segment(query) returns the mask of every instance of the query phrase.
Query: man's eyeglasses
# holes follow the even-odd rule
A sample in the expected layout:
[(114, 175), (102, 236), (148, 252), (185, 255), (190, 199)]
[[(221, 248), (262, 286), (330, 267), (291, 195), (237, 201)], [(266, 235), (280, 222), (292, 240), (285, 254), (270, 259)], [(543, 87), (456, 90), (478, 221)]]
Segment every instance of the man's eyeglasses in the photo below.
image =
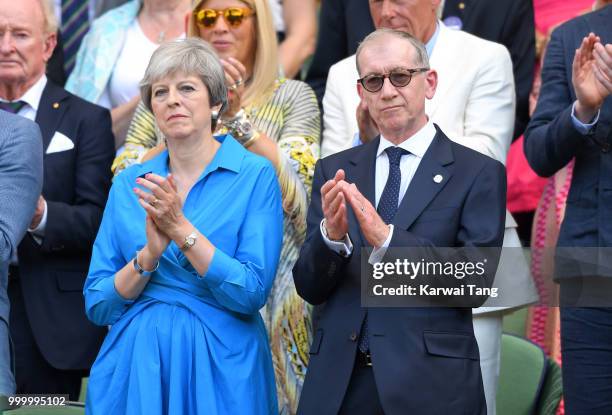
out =
[(245, 18), (255, 14), (255, 11), (247, 8), (230, 7), (222, 10), (207, 9), (207, 8), (194, 11), (194, 15), (197, 25), (203, 28), (210, 28), (214, 26), (218, 17), (223, 16), (228, 25), (232, 27), (236, 27), (240, 26)]
[(429, 68), (425, 68), (407, 69), (399, 68), (389, 72), (388, 74), (371, 74), (357, 80), (363, 87), (366, 90), (373, 93), (381, 90), (383, 86), (385, 78), (388, 78), (392, 85), (396, 87), (406, 87), (411, 81), (413, 74), (429, 71)]

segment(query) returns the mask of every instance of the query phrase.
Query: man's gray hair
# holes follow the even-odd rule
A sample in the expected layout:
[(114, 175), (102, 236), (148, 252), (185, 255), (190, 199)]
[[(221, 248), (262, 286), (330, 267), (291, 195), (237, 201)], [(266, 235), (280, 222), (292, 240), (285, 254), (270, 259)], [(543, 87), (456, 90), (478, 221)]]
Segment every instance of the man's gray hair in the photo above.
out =
[(420, 67), (424, 67), (429, 68), (429, 61), (426, 49), (423, 43), (408, 33), (393, 29), (385, 28), (380, 28), (371, 33), (367, 36), (364, 39), (359, 45), (356, 52), (356, 60), (357, 70), (360, 76), (361, 76), (359, 65), (359, 57), (361, 53), (366, 46), (382, 37), (391, 36), (409, 42), (413, 47), (415, 51), (415, 55), (414, 64)]
[(152, 111), (151, 103), (152, 93), (152, 85), (161, 79), (179, 72), (189, 75), (194, 75), (199, 77), (207, 88), (211, 107), (220, 104), (225, 108), (227, 101), (227, 89), (225, 83), (225, 77), (223, 68), (213, 48), (207, 43), (201, 39), (192, 37), (163, 43), (152, 55), (150, 61), (140, 85), (140, 90), (142, 99), (147, 108)]
[(58, 20), (54, 8), (54, 0), (38, 0), (42, 10), (43, 16), (45, 23), (44, 30), (45, 34), (56, 33), (58, 29)]

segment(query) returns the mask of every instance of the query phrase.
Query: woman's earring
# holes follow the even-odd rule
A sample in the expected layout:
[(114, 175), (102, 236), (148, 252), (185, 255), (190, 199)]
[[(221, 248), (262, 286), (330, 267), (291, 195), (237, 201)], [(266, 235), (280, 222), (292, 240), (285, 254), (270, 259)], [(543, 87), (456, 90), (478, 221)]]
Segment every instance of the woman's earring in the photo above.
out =
[(217, 127), (219, 116), (219, 111), (213, 110), (211, 112), (211, 131), (214, 133)]

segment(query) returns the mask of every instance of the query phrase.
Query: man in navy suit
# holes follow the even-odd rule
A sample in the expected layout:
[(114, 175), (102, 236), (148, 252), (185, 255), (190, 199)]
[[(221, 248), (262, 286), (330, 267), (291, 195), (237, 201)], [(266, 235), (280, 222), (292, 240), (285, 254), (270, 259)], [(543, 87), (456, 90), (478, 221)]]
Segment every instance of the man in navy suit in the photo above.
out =
[[(367, 37), (357, 51), (357, 67), (361, 77), (358, 88), (382, 134), (369, 143), (330, 156), (319, 161), (315, 170), (306, 241), (293, 271), (297, 292), (315, 306), (314, 338), (310, 352), (310, 360), (298, 410), (299, 414), (446, 414), (450, 408), (457, 413), (487, 414), (480, 369), (478, 347), (473, 333), (471, 309), (454, 307), (398, 308), (363, 307), (361, 303), (361, 247), (371, 247), (370, 263), (387, 257), (390, 248), (417, 247), (498, 247), (502, 245), (505, 213), (505, 172), (501, 163), (451, 141), (425, 115), (425, 100), (434, 97), (437, 81), (437, 73), (430, 69), (424, 45), (406, 33), (382, 28)], [(492, 272), (484, 284), (492, 284)]]
[[(573, 175), (564, 217), (557, 244), (556, 277), (560, 283), (561, 297), (561, 333), (563, 360), (563, 379), (565, 406), (568, 414), (597, 414), (612, 413), (612, 308), (612, 275), (609, 261), (612, 238), (612, 4), (602, 9), (574, 19), (561, 26), (552, 33), (543, 68), (541, 91), (537, 107), (525, 135), (525, 152), (531, 166), (540, 176), (551, 176), (574, 159)], [(603, 307), (589, 307), (598, 304), (592, 296), (605, 297)], [(572, 307), (568, 305), (583, 305), (591, 308)], [(572, 260), (577, 256), (581, 257), (579, 262)]]
[(10, 330), (15, 348), (17, 393), (68, 394), (72, 400), (78, 399), (82, 377), (86, 376), (107, 330), (90, 324), (85, 315), (82, 291), (89, 264), (92, 245), (98, 229), (111, 181), (110, 167), (114, 156), (114, 144), (109, 112), (70, 94), (47, 79), (44, 68), (56, 44), (57, 21), (53, 13), (53, 2), (49, 0), (0, 0), (0, 98), (17, 114), (35, 121), (40, 126), (44, 156), (44, 183), (34, 215), (30, 220), (28, 232), (18, 248), (16, 266), (9, 268), (9, 296), (11, 303)]
[(0, 202), (0, 261), (0, 411), (7, 408), (6, 396), (15, 393), (15, 383), (12, 371), (12, 360), (9, 336), (9, 304), (7, 292), (7, 278), (9, 262), (14, 258), (18, 245), (25, 233), (34, 211), (42, 186), (42, 148), (40, 130), (34, 122), (0, 111)]

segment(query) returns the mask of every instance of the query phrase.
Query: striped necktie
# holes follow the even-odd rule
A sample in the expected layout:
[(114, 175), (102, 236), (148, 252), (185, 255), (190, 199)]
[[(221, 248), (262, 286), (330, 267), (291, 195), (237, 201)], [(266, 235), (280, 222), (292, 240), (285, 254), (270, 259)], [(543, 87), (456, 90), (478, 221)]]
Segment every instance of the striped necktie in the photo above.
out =
[(24, 101), (17, 101), (9, 102), (3, 101), (1, 102), (0, 103), (0, 109), (13, 114), (17, 114), (27, 103)]
[[(389, 172), (387, 181), (380, 198), (377, 209), (378, 213), (385, 223), (391, 224), (398, 210), (399, 200), (399, 195), (401, 184), (401, 179), (400, 160), (403, 155), (409, 154), (408, 150), (398, 147), (388, 147), (385, 151), (387, 154), (389, 162)], [(369, 349), (369, 335), (368, 316), (366, 312), (360, 333), (358, 344), (359, 350), (363, 353), (367, 353)]]
[(79, 47), (83, 38), (89, 29), (88, 0), (62, 0), (62, 37), (64, 48), (64, 67), (67, 78), (75, 65), (76, 57)]

